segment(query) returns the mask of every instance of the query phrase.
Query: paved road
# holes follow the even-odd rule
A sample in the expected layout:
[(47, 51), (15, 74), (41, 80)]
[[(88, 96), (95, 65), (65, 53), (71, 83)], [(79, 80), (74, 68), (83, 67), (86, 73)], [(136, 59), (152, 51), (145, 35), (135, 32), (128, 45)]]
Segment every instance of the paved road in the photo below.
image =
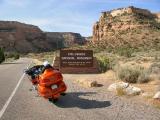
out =
[[(67, 96), (61, 97), (59, 101), (55, 104), (52, 103), (42, 98), (37, 96), (37, 91), (30, 91), (31, 85), (26, 75), (22, 80), (17, 90), (13, 96), (11, 96), (20, 79), (22, 76), (23, 72), (22, 72), (25, 67), (32, 61), (28, 59), (21, 59), (14, 63), (0, 65), (0, 107), (1, 113), (4, 111), (0, 120), (160, 120), (160, 110), (154, 108), (143, 104), (139, 104), (135, 102), (129, 100), (125, 101), (121, 98), (115, 96), (109, 93), (102, 92), (103, 87), (99, 88), (90, 88), (92, 89), (83, 88), (73, 83), (71, 79), (73, 75), (64, 75), (65, 81), (68, 86)], [(10, 96), (13, 97), (7, 106), (5, 110), (3, 109), (6, 104), (6, 102)]]

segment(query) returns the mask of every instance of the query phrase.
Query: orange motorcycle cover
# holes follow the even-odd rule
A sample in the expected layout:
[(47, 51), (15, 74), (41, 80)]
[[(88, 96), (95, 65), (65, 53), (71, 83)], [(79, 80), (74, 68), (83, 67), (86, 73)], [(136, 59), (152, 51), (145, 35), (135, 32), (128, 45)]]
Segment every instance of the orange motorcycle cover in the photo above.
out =
[(65, 92), (67, 88), (63, 81), (60, 81), (62, 82), (58, 82), (57, 85), (56, 83), (57, 87), (58, 88), (52, 89), (52, 87), (46, 87), (39, 85), (38, 86), (38, 91), (41, 97), (42, 96), (45, 98), (51, 98), (56, 99), (60, 97), (60, 94)]
[[(60, 94), (65, 92), (67, 88), (64, 82), (63, 83), (63, 78), (61, 73), (58, 71), (51, 68), (52, 69), (46, 69), (43, 74), (39, 75), (39, 79), (38, 84), (39, 82), (38, 86), (38, 90), (39, 94), (45, 98), (51, 98), (55, 99), (59, 98)], [(56, 88), (51, 87), (54, 85), (56, 85)]]
[(50, 69), (46, 69), (43, 74), (39, 75), (39, 84), (42, 86), (48, 87), (52, 85), (57, 83), (58, 82), (63, 80), (62, 74), (58, 71), (51, 68)]
[(38, 83), (38, 78), (33, 78), (35, 79), (31, 79), (31, 81), (33, 85), (37, 85)]

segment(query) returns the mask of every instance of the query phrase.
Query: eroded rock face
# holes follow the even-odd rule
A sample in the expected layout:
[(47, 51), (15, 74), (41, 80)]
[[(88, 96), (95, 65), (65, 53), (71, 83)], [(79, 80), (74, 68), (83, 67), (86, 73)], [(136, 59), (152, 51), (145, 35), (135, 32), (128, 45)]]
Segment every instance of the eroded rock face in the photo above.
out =
[(31, 25), (23, 24), (18, 22), (12, 21), (0, 21), (0, 46), (4, 48), (7, 51), (14, 51), (23, 52), (32, 51), (36, 51), (36, 47), (33, 47), (33, 45), (35, 41), (36, 40), (40, 41), (40, 44), (35, 46), (41, 46), (41, 41), (43, 41), (45, 39), (43, 33), (38, 27)]
[[(149, 31), (146, 32), (150, 32), (149, 30), (153, 31), (156, 30), (154, 29), (160, 30), (160, 25), (157, 21), (159, 20), (159, 14), (154, 14), (149, 11), (149, 10), (137, 8), (130, 6), (131, 7), (117, 9), (115, 10), (104, 12), (103, 11), (98, 22), (95, 23), (93, 27), (93, 40), (92, 38), (93, 43), (95, 43), (103, 41), (109, 45), (110, 43), (111, 47), (115, 42), (118, 45), (124, 44), (128, 42), (130, 43), (133, 41), (134, 43), (134, 38), (139, 31), (140, 34), (141, 30), (146, 29)], [(125, 41), (125, 40), (127, 36), (129, 40)], [(139, 44), (143, 43), (143, 41), (137, 43), (139, 43)], [(140, 38), (142, 36), (141, 34)], [(117, 41), (115, 40), (118, 39)], [(138, 39), (140, 39), (139, 37)], [(136, 39), (135, 41), (137, 41)], [(118, 43), (122, 43), (120, 44)]]
[(35, 52), (42, 52), (54, 50), (56, 49), (74, 45), (75, 44), (85, 44), (85, 40), (80, 34), (76, 33), (72, 33), (68, 32), (64, 33), (56, 32), (47, 33), (42, 31), (41, 29), (36, 26), (25, 24), (19, 22), (11, 21), (0, 21), (0, 47), (2, 47), (6, 50), (4, 51), (12, 52), (14, 51), (22, 53)]
[(79, 34), (80, 33), (65, 32), (48, 32), (46, 33), (47, 37), (47, 41), (51, 43), (57, 43), (57, 46), (55, 47), (60, 48), (62, 46), (63, 48), (63, 46), (67, 47), (71, 46), (75, 44), (84, 45), (86, 43), (86, 39)]

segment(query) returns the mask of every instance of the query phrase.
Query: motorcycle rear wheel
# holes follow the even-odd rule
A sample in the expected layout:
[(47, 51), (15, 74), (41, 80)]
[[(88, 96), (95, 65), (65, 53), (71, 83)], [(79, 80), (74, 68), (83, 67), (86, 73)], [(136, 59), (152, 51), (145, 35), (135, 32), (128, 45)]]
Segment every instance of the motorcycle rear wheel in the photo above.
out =
[(58, 99), (48, 98), (49, 101), (55, 103), (59, 100)]

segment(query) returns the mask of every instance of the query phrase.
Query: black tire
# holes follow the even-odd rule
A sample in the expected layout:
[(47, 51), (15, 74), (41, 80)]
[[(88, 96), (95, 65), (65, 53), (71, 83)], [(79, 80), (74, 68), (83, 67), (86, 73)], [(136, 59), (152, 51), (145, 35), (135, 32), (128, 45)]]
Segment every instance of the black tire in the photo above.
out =
[(59, 99), (48, 98), (49, 102), (56, 103), (58, 100)]
[(53, 100), (52, 98), (48, 98), (48, 99), (51, 103)]
[(52, 102), (55, 103), (59, 100), (57, 99), (53, 99)]
[(65, 96), (67, 94), (65, 93), (61, 93), (62, 96)]

